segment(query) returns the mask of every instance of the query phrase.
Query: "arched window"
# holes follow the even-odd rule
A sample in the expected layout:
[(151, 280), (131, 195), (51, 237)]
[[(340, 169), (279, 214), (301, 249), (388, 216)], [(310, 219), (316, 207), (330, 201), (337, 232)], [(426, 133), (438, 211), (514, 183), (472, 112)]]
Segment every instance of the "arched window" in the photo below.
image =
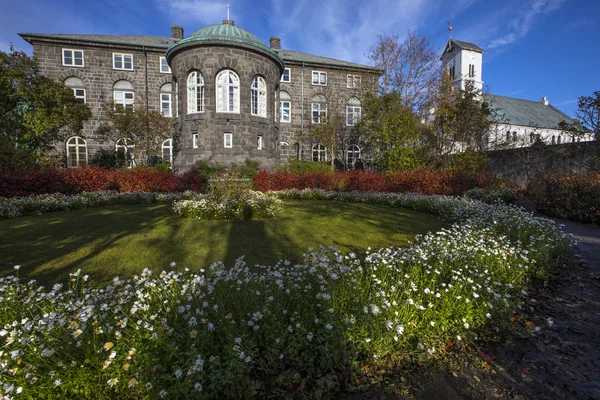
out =
[(325, 96), (321, 94), (317, 94), (319, 95), (314, 96), (312, 100), (311, 106), (312, 114), (312, 123), (317, 123), (315, 124), (321, 123), (325, 121), (327, 114), (327, 100)]
[(285, 91), (280, 91), (280, 122), (287, 122), (287, 123), (291, 122), (291, 97), (289, 93)]
[(172, 156), (173, 144), (172, 139), (166, 139), (162, 144), (162, 155), (163, 163), (173, 164), (172, 163)]
[(530, 133), (530, 142), (531, 144), (534, 143), (535, 139), (535, 135), (532, 133)]
[(267, 99), (266, 84), (264, 78), (259, 76), (255, 76), (252, 81), (251, 90), (251, 114), (263, 117), (266, 117), (267, 113), (266, 107), (267, 105)]
[(67, 157), (67, 164), (69, 168), (77, 168), (81, 167), (86, 166), (88, 162), (87, 147), (86, 141), (83, 138), (75, 136), (68, 139), (66, 143)]
[(510, 141), (511, 139), (511, 133), (509, 129), (506, 133), (506, 141)]
[(113, 86), (113, 96), (115, 107), (123, 109), (126, 111), (133, 111), (134, 99), (134, 91), (133, 87), (131, 83), (125, 80), (120, 80), (115, 82)]
[(513, 142), (516, 142), (518, 137), (517, 134), (517, 133), (515, 130), (512, 134), (512, 138)]
[(562, 143), (562, 136), (559, 135), (558, 138), (557, 143), (560, 144)]
[(187, 84), (188, 92), (188, 114), (204, 112), (204, 81), (202, 75), (199, 71), (192, 71), (188, 76)]
[(312, 153), (313, 161), (326, 161), (326, 148), (323, 144), (319, 143), (312, 146)]
[(127, 163), (127, 166), (131, 167), (135, 165), (134, 150), (135, 147), (133, 143), (130, 139), (118, 139), (115, 145), (116, 152), (123, 152), (125, 159)]
[(172, 83), (167, 83), (162, 85), (160, 89), (161, 107), (161, 114), (167, 117), (172, 117), (173, 114), (172, 109)]
[(83, 82), (80, 78), (76, 77), (68, 77), (64, 82), (65, 86), (66, 86), (73, 90), (74, 96), (77, 102), (82, 103), (86, 103), (86, 93)]
[(553, 135), (551, 141), (552, 144), (556, 144), (556, 137), (557, 136)]
[(354, 166), (356, 162), (360, 157), (360, 150), (359, 146), (356, 145), (352, 145), (348, 147), (346, 160), (348, 169), (354, 169)]
[(216, 112), (223, 112), (240, 113), (240, 105), (239, 78), (237, 74), (231, 70), (223, 70), (216, 76)]
[(346, 110), (347, 118), (347, 126), (353, 126), (357, 124), (360, 119), (361, 115), (361, 101), (357, 98), (354, 97), (349, 99), (347, 106), (347, 112)]

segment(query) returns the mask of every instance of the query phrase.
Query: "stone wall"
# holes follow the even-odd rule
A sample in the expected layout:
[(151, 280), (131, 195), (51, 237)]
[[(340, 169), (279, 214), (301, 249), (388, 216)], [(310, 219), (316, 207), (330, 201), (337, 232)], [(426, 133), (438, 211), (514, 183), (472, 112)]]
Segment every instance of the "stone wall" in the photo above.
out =
[[(276, 111), (273, 99), (277, 96), (277, 90), (281, 73), (280, 68), (272, 59), (251, 50), (225, 46), (205, 46), (194, 48), (187, 48), (175, 54), (170, 61), (174, 78), (177, 82), (178, 112), (178, 132), (179, 152), (174, 165), (181, 170), (189, 169), (198, 160), (225, 165), (233, 163), (243, 164), (246, 159), (255, 159), (259, 161), (261, 168), (273, 169), (279, 161), (278, 150), (279, 124), (274, 115)], [(239, 76), (240, 113), (216, 113), (216, 75), (224, 69), (230, 69)], [(192, 70), (200, 71), (204, 80), (204, 112), (191, 114), (187, 114), (187, 77)], [(251, 88), (252, 80), (256, 75), (264, 77), (267, 87), (267, 117), (261, 117), (251, 114)], [(233, 148), (224, 148), (224, 133), (233, 133)], [(198, 134), (198, 148), (193, 147), (193, 134)], [(257, 149), (258, 135), (262, 136), (263, 148)]]
[[(34, 55), (42, 74), (52, 79), (63, 82), (70, 77), (77, 77), (83, 81), (86, 92), (86, 101), (92, 113), (91, 118), (85, 122), (81, 136), (88, 142), (88, 159), (91, 160), (96, 152), (101, 148), (114, 149), (115, 143), (97, 135), (97, 130), (102, 121), (103, 115), (102, 106), (113, 99), (113, 84), (120, 80), (126, 80), (131, 83), (134, 89), (134, 100), (137, 106), (145, 106), (145, 99), (147, 94), (149, 109), (160, 111), (160, 88), (163, 84), (171, 82), (171, 73), (160, 73), (160, 57), (165, 57), (164, 50), (158, 49), (149, 49), (144, 53), (141, 48), (103, 45), (91, 43), (59, 43), (33, 42)], [(84, 50), (84, 66), (64, 66), (62, 62), (62, 49)], [(119, 70), (113, 69), (113, 53), (133, 54), (133, 70)], [(65, 154), (65, 143), (57, 143), (56, 150), (58, 154)], [(146, 85), (146, 66), (148, 72)]]
[(583, 173), (600, 170), (600, 144), (597, 140), (591, 142), (569, 143), (557, 145), (547, 145), (539, 143), (529, 147), (491, 151), (487, 153), (490, 159), (488, 171), (502, 175), (522, 188), (526, 186), (528, 181), (534, 177), (537, 172), (546, 171), (561, 174), (579, 172)]

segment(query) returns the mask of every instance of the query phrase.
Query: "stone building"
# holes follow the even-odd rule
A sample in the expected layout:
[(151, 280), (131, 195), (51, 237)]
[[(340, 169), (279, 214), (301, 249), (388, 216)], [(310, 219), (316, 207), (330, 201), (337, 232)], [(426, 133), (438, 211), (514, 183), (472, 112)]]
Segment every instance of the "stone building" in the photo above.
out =
[(321, 121), (326, 114), (343, 116), (348, 133), (346, 141), (336, 156), (339, 162), (351, 168), (365, 150), (353, 128), (361, 114), (361, 100), (367, 91), (375, 91), (381, 71), (369, 66), (282, 49), (278, 38), (272, 38), (269, 48), (248, 31), (235, 26), (233, 21), (225, 20), (222, 24), (207, 26), (184, 38), (183, 27), (173, 26), (171, 37), (106, 35), (20, 33), (21, 37), (31, 44), (41, 73), (72, 88), (76, 98), (90, 106), (92, 115), (80, 136), (68, 138), (65, 143), (57, 144), (57, 152), (65, 157), (66, 166), (77, 167), (88, 164), (99, 149), (115, 149), (131, 147), (136, 143), (112, 142), (96, 132), (103, 120), (102, 106), (111, 101), (128, 109), (140, 107), (157, 110), (174, 120), (172, 137), (162, 143), (162, 159), (178, 169), (186, 170), (199, 160), (219, 164), (241, 163), (248, 159), (259, 160), (261, 167), (270, 169), (290, 158), (325, 161), (328, 153), (322, 144), (303, 142), (301, 133)]
[[(488, 150), (528, 147), (535, 143), (540, 142), (547, 144), (559, 144), (569, 142), (595, 140), (592, 133), (576, 138), (568, 136), (558, 125), (562, 120), (568, 123), (573, 122), (572, 118), (550, 105), (547, 98), (543, 97), (538, 101), (515, 98), (484, 93), (483, 101), (487, 101), (494, 111), (495, 125), (488, 135)], [(466, 80), (473, 80), (477, 89), (482, 90), (483, 86), (482, 73), (482, 62), (485, 51), (475, 44), (450, 38), (447, 43), (440, 57), (442, 68), (448, 72), (454, 86), (460, 89), (464, 89)]]

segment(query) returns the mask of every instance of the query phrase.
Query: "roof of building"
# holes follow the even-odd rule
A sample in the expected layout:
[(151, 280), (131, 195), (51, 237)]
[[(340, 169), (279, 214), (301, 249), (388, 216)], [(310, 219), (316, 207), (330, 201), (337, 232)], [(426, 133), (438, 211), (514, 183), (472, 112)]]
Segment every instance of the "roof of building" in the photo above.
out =
[(107, 35), (85, 34), (51, 34), (29, 33), (18, 33), (22, 38), (31, 43), (30, 38), (47, 39), (61, 41), (80, 41), (96, 43), (153, 47), (166, 49), (173, 44), (177, 42), (177, 39), (156, 36), (134, 35)]
[(314, 55), (297, 51), (280, 49), (276, 49), (276, 50), (284, 61), (284, 62), (303, 63), (314, 65), (319, 65), (339, 67), (353, 69), (368, 69), (380, 73), (382, 72), (378, 68), (366, 65), (339, 60), (331, 58)]
[(191, 35), (178, 41), (170, 46), (167, 51), (167, 54), (177, 47), (212, 42), (224, 42), (230, 44), (238, 44), (253, 47), (264, 53), (266, 53), (274, 58), (283, 66), (283, 63), (277, 52), (265, 45), (254, 35), (246, 30), (234, 25), (232, 21), (224, 20), (222, 24), (209, 25), (196, 31)]
[(445, 47), (440, 56), (440, 59), (442, 59), (443, 54), (449, 51), (451, 51), (451, 46), (457, 46), (461, 48), (461, 49), (473, 51), (481, 53), (485, 53), (485, 50), (474, 44), (469, 42), (461, 41), (450, 38), (446, 43)]
[(556, 129), (559, 122), (563, 121), (572, 122), (572, 118), (551, 105), (547, 105), (540, 101), (534, 101), (503, 96), (488, 94), (484, 97), (489, 103), (491, 107), (498, 112), (497, 122), (511, 124), (511, 125), (528, 126), (542, 128)]

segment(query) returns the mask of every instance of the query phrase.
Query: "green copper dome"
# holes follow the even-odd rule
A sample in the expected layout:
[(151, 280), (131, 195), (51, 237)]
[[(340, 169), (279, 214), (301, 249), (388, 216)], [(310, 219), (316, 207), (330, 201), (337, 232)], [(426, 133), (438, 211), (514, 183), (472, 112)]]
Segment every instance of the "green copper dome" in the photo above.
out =
[(269, 55), (277, 60), (283, 66), (283, 62), (277, 52), (264, 45), (256, 36), (244, 29), (234, 26), (232, 21), (223, 21), (223, 24), (210, 25), (202, 28), (196, 31), (191, 35), (181, 40), (169, 47), (167, 51), (167, 58), (174, 49), (181, 47), (185, 47), (192, 46), (196, 44), (200, 45), (204, 42), (226, 42), (231, 45), (239, 44), (245, 46), (251, 46)]

